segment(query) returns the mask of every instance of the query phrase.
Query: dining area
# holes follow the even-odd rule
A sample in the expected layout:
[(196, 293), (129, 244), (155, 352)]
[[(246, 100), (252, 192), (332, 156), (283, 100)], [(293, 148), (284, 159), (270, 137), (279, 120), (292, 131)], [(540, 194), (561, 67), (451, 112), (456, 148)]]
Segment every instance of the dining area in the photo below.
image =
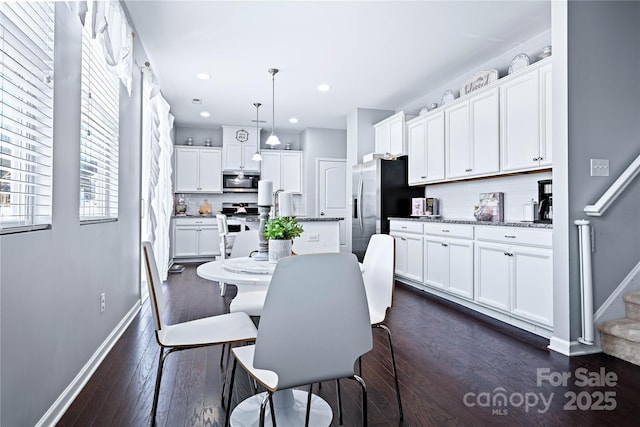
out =
[[(286, 426), (330, 426), (334, 421), (343, 424), (342, 389), (354, 391), (353, 386), (341, 385), (339, 379), (351, 379), (360, 389), (360, 425), (368, 426), (366, 377), (362, 372), (361, 357), (373, 349), (372, 327), (383, 329), (387, 336), (387, 343), (391, 352), (390, 383), (395, 384), (398, 420), (403, 418), (399, 386), (390, 332), (383, 323), (392, 300), (394, 261), (394, 239), (388, 235), (375, 235), (363, 262), (359, 263), (355, 255), (346, 253), (320, 253), (296, 254), (271, 262), (259, 258), (259, 236), (240, 232), (232, 246), (243, 248), (244, 254), (233, 253), (197, 266), (194, 272), (214, 288), (218, 286), (221, 298), (230, 297), (217, 314), (185, 322), (169, 324), (163, 319), (160, 307), (166, 305), (150, 242), (143, 244), (153, 314), (156, 324), (156, 340), (160, 348), (157, 374), (150, 419), (152, 424), (156, 423), (165, 360), (173, 352), (212, 346), (221, 347), (219, 363), (221, 382), (220, 399), (225, 405), (224, 425), (239, 426), (281, 425)], [(335, 381), (337, 413), (317, 391)], [(236, 385), (241, 370), (250, 378), (249, 394), (241, 396)]]

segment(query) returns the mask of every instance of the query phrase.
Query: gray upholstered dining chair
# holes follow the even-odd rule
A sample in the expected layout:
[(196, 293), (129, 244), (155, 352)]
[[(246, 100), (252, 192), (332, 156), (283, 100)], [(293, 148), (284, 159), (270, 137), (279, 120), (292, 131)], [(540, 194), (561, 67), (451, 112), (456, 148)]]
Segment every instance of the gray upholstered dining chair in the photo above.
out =
[(257, 331), (249, 316), (245, 313), (234, 313), (218, 315), (175, 324), (167, 324), (164, 320), (164, 310), (165, 304), (163, 290), (152, 247), (151, 242), (142, 242), (143, 258), (146, 269), (150, 300), (155, 328), (156, 340), (160, 348), (158, 368), (151, 413), (151, 424), (155, 425), (157, 406), (164, 364), (166, 357), (173, 352), (214, 345), (252, 342), (256, 339)]
[[(264, 425), (267, 402), (276, 391), (341, 378), (350, 378), (358, 382), (362, 389), (363, 426), (367, 424), (367, 399), (365, 383), (355, 372), (355, 361), (372, 349), (372, 333), (366, 294), (361, 270), (355, 255), (344, 253), (324, 253), (287, 257), (280, 260), (275, 269), (265, 300), (255, 345), (237, 347), (232, 350), (234, 360), (227, 406), (227, 424), (229, 420), (233, 382), (238, 362), (256, 381), (264, 386), (267, 391), (262, 401), (259, 415), (260, 425)], [(311, 397), (311, 385), (307, 401), (306, 421), (308, 422)]]

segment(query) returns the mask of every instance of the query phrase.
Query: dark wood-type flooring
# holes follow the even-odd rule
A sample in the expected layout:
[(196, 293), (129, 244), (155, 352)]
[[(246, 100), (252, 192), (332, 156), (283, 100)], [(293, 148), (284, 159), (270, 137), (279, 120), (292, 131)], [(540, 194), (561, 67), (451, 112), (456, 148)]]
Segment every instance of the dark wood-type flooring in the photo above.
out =
[[(393, 334), (405, 414), (404, 423), (399, 423), (385, 334), (374, 329), (374, 350), (363, 357), (363, 374), (369, 394), (369, 426), (498, 426), (640, 426), (640, 367), (603, 354), (569, 358), (546, 349), (547, 341), (398, 284), (395, 293), (395, 303), (388, 316), (388, 323)], [(58, 426), (148, 426), (156, 373), (158, 352), (148, 301), (59, 422)], [(159, 426), (224, 426), (224, 411), (220, 399), (222, 377), (219, 365), (220, 346), (173, 353), (167, 359), (160, 396), (157, 420)], [(217, 284), (197, 277), (194, 266), (189, 266), (183, 273), (171, 275), (164, 286), (167, 298), (169, 323), (188, 320), (223, 312), (223, 306), (235, 292), (232, 286), (225, 301), (220, 297)], [(360, 391), (353, 381), (343, 380), (344, 426), (361, 425)], [(617, 375), (616, 384), (607, 386), (580, 386), (575, 384), (577, 375), (584, 371), (594, 378), (603, 370)], [(537, 384), (537, 373), (540, 368), (554, 374), (571, 373), (565, 385)], [(250, 394), (246, 375), (237, 374), (233, 405)], [(318, 393), (330, 403), (336, 413), (334, 383), (324, 383)], [(546, 410), (542, 401), (552, 401)]]

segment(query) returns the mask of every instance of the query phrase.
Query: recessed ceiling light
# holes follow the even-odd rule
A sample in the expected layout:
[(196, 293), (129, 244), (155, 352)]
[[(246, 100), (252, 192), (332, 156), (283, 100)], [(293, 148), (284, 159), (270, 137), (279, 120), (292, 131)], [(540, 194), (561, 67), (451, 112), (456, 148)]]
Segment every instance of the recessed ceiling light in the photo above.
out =
[(201, 80), (208, 80), (212, 77), (209, 74), (205, 73), (198, 73), (196, 77)]
[(298, 123), (298, 118), (294, 117), (291, 117), (289, 120), (290, 123)]
[(329, 91), (331, 88), (332, 87), (328, 84), (320, 84), (317, 88), (318, 91), (325, 92)]
[(211, 116), (211, 114), (209, 113), (210, 112), (204, 111), (200, 113), (201, 116), (206, 118)]

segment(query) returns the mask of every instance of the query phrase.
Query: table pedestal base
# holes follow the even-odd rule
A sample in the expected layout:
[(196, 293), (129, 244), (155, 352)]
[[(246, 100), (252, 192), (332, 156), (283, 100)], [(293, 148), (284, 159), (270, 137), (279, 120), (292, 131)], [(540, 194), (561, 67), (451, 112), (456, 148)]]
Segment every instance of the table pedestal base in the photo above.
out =
[[(273, 399), (276, 417), (277, 427), (297, 427), (304, 426), (306, 413), (307, 391), (286, 389), (274, 393)], [(259, 427), (260, 405), (267, 392), (263, 392), (242, 401), (233, 411), (230, 418), (230, 424), (234, 427)], [(312, 393), (309, 425), (313, 427), (328, 427), (331, 423), (333, 415), (330, 405), (319, 396)], [(272, 426), (270, 405), (267, 401), (265, 416), (265, 426)]]

